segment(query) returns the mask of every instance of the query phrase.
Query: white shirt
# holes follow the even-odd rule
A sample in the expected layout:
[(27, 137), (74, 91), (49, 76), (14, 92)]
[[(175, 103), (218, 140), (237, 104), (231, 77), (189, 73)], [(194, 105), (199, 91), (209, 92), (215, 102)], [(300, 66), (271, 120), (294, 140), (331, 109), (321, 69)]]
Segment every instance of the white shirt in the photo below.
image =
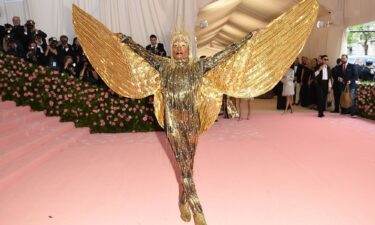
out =
[[(322, 80), (328, 80), (328, 70), (327, 65), (323, 65), (322, 74)], [(315, 74), (315, 76), (318, 76), (320, 72), (318, 71), (316, 71)]]

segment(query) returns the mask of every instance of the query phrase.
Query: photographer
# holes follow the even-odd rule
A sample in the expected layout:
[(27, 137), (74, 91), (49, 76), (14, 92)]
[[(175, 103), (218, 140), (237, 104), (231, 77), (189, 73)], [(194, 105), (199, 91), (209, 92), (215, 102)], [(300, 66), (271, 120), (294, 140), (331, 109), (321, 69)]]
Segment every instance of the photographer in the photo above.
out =
[(35, 22), (32, 20), (27, 20), (27, 21), (24, 27), (24, 34), (26, 38), (25, 39), (24, 45), (28, 46), (29, 44), (35, 40), (37, 36), (42, 39), (42, 42), (46, 43), (46, 39), (47, 35), (42, 31), (35, 28)]
[(58, 42), (56, 38), (50, 38), (49, 40), (49, 44), (45, 53), (46, 58), (47, 66), (54, 70), (60, 70), (61, 67), (60, 66), (58, 60), (58, 55), (57, 46)]
[(81, 71), (80, 72), (79, 78), (84, 81), (97, 85), (102, 83), (102, 81), (97, 73), (92, 66), (88, 61), (86, 57), (84, 57), (82, 61), (83, 61), (83, 67)]
[(38, 45), (34, 42), (33, 42), (29, 44), (28, 51), (26, 54), (26, 59), (30, 62), (36, 64), (41, 64), (45, 56), (44, 55), (37, 46)]
[(62, 65), (64, 65), (64, 61), (67, 56), (73, 56), (72, 46), (68, 43), (68, 38), (66, 35), (62, 35), (61, 37), (60, 35), (60, 41), (57, 47), (58, 55), (59, 64)]
[(23, 48), (21, 44), (17, 43), (17, 41), (16, 40), (12, 38), (8, 38), (7, 41), (6, 53), (10, 55), (12, 55), (16, 57), (25, 57), (24, 49)]
[(6, 52), (8, 48), (8, 41), (10, 38), (14, 39), (13, 36), (13, 32), (12, 34), (13, 27), (12, 25), (7, 23), (2, 28), (0, 32), (2, 50), (4, 50)]
[(65, 72), (72, 75), (76, 77), (78, 77), (79, 73), (79, 70), (76, 62), (73, 61), (73, 57), (71, 56), (66, 56), (64, 62), (63, 72)]
[(47, 66), (46, 57), (45, 58), (45, 53), (47, 49), (47, 43), (44, 41), (42, 36), (38, 35), (36, 35), (34, 42), (36, 44), (37, 52), (41, 54), (42, 57), (39, 58), (39, 64), (43, 66)]
[(72, 50), (73, 54), (73, 55), (76, 60), (77, 61), (84, 56), (84, 53), (82, 48), (77, 37), (76, 36), (73, 40)]

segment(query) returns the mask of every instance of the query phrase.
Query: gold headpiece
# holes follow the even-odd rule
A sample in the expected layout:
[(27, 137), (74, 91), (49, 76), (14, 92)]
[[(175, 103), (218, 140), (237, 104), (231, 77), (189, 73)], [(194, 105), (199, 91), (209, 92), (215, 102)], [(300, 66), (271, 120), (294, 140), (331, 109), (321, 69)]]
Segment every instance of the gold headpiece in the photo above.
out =
[[(191, 36), (189, 32), (185, 29), (185, 25), (184, 21), (180, 18), (178, 18), (174, 27), (171, 39), (170, 46), (171, 51), (173, 51), (173, 44), (178, 41), (180, 41), (184, 42), (188, 45), (189, 51), (189, 59), (192, 59), (192, 49)], [(173, 56), (171, 53), (172, 57), (172, 61), (173, 60)]]

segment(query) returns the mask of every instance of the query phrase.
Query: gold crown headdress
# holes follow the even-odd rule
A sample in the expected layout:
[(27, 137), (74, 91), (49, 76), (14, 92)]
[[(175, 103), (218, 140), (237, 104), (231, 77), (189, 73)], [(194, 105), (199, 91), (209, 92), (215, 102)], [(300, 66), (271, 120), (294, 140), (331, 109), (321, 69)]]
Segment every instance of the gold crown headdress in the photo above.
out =
[[(173, 32), (171, 37), (170, 46), (171, 51), (173, 51), (173, 44), (178, 41), (182, 41), (186, 43), (188, 45), (189, 51), (189, 59), (192, 59), (192, 49), (191, 36), (189, 32), (185, 29), (185, 24), (182, 18), (178, 18), (174, 27)], [(172, 57), (172, 61), (173, 60), (173, 56), (171, 53)]]

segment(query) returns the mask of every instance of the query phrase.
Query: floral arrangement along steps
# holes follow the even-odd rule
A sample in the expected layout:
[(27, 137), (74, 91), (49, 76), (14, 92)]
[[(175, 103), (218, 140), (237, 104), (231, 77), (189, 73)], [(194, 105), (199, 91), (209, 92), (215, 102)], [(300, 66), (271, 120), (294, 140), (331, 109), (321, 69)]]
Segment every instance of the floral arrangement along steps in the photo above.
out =
[(153, 111), (153, 96), (138, 100), (119, 96), (105, 86), (98, 86), (84, 82), (70, 75), (32, 64), (18, 58), (0, 53), (0, 95), (3, 101), (8, 100), (15, 101), (18, 106), (24, 106), (29, 105), (33, 111), (44, 111), (47, 116), (58, 116), (62, 122), (73, 121), (76, 127), (89, 127), (92, 133), (140, 132), (162, 130), (155, 118)]

